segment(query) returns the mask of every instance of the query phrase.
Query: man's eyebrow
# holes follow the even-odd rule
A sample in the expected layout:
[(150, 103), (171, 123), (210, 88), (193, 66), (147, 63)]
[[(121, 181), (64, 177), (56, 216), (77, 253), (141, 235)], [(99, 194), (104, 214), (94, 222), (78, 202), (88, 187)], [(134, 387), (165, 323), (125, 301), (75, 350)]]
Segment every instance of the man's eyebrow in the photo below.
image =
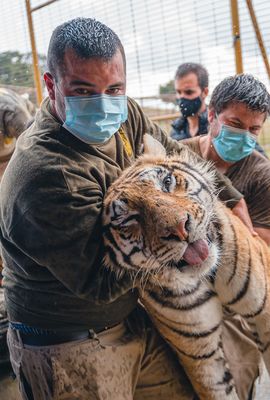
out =
[(70, 82), (70, 85), (81, 85), (86, 86), (93, 87), (97, 86), (95, 84), (80, 80), (74, 80)]
[[(239, 118), (235, 117), (228, 117), (228, 120), (235, 122), (237, 122), (242, 123), (242, 122)], [(252, 125), (252, 128), (261, 128), (261, 125), (255, 124), (256, 125)]]
[[(70, 85), (78, 85), (87, 86), (92, 88), (96, 87), (96, 85), (92, 83), (81, 80), (72, 80), (70, 83)], [(125, 83), (121, 81), (117, 82), (111, 85), (109, 85), (109, 88), (120, 87), (118, 86), (123, 86)]]
[(112, 88), (122, 86), (126, 84), (122, 81), (118, 81), (120, 82), (117, 82), (111, 85), (109, 85), (109, 88)]
[(235, 117), (227, 117), (228, 120), (231, 120), (236, 121), (242, 123), (242, 122), (239, 118)]
[(255, 128), (260, 128), (261, 130), (262, 126), (263, 125), (253, 125), (250, 127), (254, 129)]

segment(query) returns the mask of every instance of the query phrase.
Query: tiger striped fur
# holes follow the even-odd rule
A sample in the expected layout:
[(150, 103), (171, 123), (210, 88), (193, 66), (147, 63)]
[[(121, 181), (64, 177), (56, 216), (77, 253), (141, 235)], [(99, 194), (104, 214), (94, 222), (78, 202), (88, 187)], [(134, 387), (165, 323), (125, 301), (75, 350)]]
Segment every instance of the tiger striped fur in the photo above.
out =
[(134, 285), (139, 287), (141, 300), (159, 331), (177, 354), (201, 400), (225, 400), (238, 399), (233, 380), (223, 353), (221, 337), (221, 325), (224, 310), (239, 314), (248, 322), (254, 332), (258, 346), (262, 353), (269, 373), (270, 371), (270, 311), (269, 280), (270, 252), (263, 240), (253, 237), (239, 219), (217, 199), (214, 173), (210, 164), (194, 158), (186, 151), (166, 158), (165, 149), (147, 134), (145, 145), (146, 154), (136, 161), (134, 165), (125, 171), (109, 190), (104, 201), (103, 217), (105, 252), (104, 265), (115, 271), (120, 279), (124, 274), (129, 273), (134, 280)]

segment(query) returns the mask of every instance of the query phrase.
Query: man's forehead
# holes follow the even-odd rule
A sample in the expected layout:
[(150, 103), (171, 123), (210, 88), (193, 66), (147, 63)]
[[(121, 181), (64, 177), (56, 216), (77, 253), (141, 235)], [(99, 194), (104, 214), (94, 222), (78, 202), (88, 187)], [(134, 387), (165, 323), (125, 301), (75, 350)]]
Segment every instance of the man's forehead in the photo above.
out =
[(246, 123), (250, 125), (254, 124), (255, 125), (259, 125), (263, 124), (264, 120), (265, 120), (266, 114), (256, 110), (251, 110), (246, 104), (239, 102), (235, 102), (228, 105), (227, 105), (225, 109), (221, 111), (220, 116), (227, 119), (232, 119), (237, 120), (241, 122)]
[(176, 79), (176, 85), (181, 87), (186, 88), (194, 86), (198, 86), (199, 85), (198, 78), (196, 74), (192, 72), (191, 72), (186, 75), (180, 78)]
[(74, 77), (78, 76), (78, 77), (82, 74), (84, 75), (91, 72), (91, 70), (97, 68), (98, 70), (101, 65), (107, 66), (113, 66), (115, 70), (119, 72), (124, 74), (124, 63), (122, 55), (119, 49), (111, 59), (106, 60), (101, 57), (82, 57), (78, 55), (74, 49), (68, 48), (65, 52), (62, 64), (58, 68), (58, 72), (60, 76), (65, 77), (65, 75), (74, 75)]
[(239, 117), (243, 114), (247, 114), (255, 116), (264, 115), (264, 113), (262, 113), (259, 111), (250, 109), (245, 103), (239, 102), (232, 102), (228, 104), (227, 105), (221, 112), (220, 115), (233, 116)]

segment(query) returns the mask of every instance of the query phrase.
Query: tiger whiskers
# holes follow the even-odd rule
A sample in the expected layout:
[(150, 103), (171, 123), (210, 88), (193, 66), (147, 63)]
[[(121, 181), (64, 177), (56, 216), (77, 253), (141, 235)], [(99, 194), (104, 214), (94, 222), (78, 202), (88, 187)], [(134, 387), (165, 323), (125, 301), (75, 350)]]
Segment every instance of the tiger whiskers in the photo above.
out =
[[(143, 295), (144, 291), (145, 293), (145, 289), (148, 282), (154, 283), (159, 285), (162, 288), (159, 281), (157, 277), (160, 273), (160, 270), (164, 267), (161, 265), (156, 269), (153, 268), (153, 266), (157, 261), (156, 257), (152, 255), (151, 255), (149, 259), (147, 261), (147, 269), (145, 265), (139, 269), (137, 273), (136, 274), (136, 279), (140, 273), (141, 274), (139, 282), (139, 286)], [(136, 284), (135, 280), (134, 283)]]
[[(142, 265), (137, 271), (134, 276), (133, 279), (133, 289), (138, 286), (137, 283), (138, 278), (141, 272), (144, 268)], [(140, 275), (140, 278), (139, 282), (141, 282), (142, 277)]]
[(160, 266), (154, 271), (152, 271), (151, 282), (153, 284), (156, 286), (159, 286), (160, 289), (163, 290), (163, 287), (160, 282), (160, 274), (163, 269), (164, 269), (164, 265), (160, 264)]

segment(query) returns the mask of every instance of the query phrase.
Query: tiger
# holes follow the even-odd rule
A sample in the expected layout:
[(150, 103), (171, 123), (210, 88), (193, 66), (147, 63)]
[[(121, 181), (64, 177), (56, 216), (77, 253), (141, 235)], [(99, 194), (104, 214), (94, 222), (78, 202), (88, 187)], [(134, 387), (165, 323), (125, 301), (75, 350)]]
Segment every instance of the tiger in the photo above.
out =
[(135, 287), (139, 290), (140, 300), (160, 333), (174, 350), (186, 372), (200, 400), (230, 400), (239, 399), (228, 363), (224, 356), (221, 334), (224, 313), (235, 313), (245, 319), (254, 333), (257, 345), (262, 354), (269, 374), (270, 372), (270, 307), (269, 284), (270, 250), (264, 241), (258, 237), (253, 237), (246, 226), (218, 198), (214, 166), (208, 162), (199, 159), (189, 151), (183, 149), (180, 153), (167, 156), (165, 148), (150, 135), (144, 135), (144, 154), (113, 183), (105, 196), (102, 216), (104, 247), (104, 267), (114, 272), (119, 280), (128, 273)]

